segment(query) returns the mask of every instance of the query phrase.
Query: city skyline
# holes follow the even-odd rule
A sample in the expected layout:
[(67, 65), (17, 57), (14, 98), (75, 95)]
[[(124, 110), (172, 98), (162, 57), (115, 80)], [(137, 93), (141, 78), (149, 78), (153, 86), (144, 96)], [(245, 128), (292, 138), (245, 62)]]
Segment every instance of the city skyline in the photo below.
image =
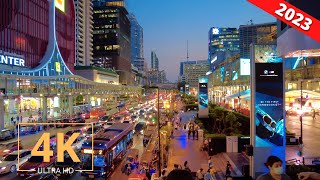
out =
[[(208, 58), (208, 32), (211, 27), (224, 27), (239, 28), (239, 26), (248, 24), (251, 19), (255, 23), (276, 22), (274, 18), (248, 2), (244, 1), (237, 1), (232, 4), (228, 4), (221, 0), (212, 1), (208, 0), (203, 0), (202, 3), (198, 3), (194, 0), (186, 1), (178, 0), (174, 1), (162, 0), (155, 0), (151, 1), (141, 0), (128, 0), (128, 10), (136, 15), (138, 21), (144, 30), (144, 46), (145, 60), (150, 62), (151, 58), (151, 51), (156, 50), (160, 63), (160, 68), (166, 71), (168, 80), (174, 82), (178, 79), (179, 74), (178, 71), (180, 62), (187, 60), (187, 41), (189, 41), (189, 59), (201, 60)], [(169, 26), (169, 29), (164, 28)], [(218, 6), (220, 8), (213, 8)], [(240, 9), (237, 7), (244, 7)]]

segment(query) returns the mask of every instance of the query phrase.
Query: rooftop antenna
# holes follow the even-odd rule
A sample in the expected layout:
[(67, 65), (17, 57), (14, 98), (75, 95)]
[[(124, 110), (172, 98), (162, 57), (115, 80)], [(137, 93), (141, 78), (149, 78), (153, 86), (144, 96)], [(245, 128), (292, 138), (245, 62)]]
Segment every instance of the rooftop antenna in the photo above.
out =
[(188, 47), (188, 39), (187, 41), (187, 62), (189, 58)]

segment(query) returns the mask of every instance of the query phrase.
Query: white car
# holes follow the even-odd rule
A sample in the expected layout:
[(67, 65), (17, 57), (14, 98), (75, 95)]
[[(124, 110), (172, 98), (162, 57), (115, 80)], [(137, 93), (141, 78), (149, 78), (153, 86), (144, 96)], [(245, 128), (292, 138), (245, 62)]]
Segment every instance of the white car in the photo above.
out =
[(18, 165), (18, 151), (14, 151), (7, 155), (8, 156), (3, 157), (1, 161), (0, 162), (0, 174), (3, 174), (11, 172), (15, 172), (17, 168), (18, 167), (27, 161), (31, 156), (31, 150), (20, 150), (19, 156), (20, 155), (19, 161), (20, 161)]
[(76, 151), (80, 151), (83, 143), (83, 142), (88, 139), (83, 135), (82, 135), (78, 136), (78, 137), (72, 145), (72, 148)]

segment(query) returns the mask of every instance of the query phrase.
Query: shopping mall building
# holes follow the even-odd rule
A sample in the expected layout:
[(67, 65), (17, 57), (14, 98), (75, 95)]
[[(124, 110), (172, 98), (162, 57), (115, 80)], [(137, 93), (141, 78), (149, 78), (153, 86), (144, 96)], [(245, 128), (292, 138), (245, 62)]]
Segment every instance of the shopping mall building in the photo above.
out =
[[(18, 1), (8, 0), (2, 0), (0, 4), (0, 74), (11, 75), (17, 77), (26, 76), (47, 77), (69, 75), (73, 75), (74, 71), (75, 53), (75, 8), (73, 0), (22, 0)], [(19, 111), (25, 116), (29, 118), (33, 111), (37, 113), (42, 104), (43, 98), (32, 97), (30, 93), (30, 97), (19, 96), (19, 97), (4, 98), (5, 120), (5, 126), (9, 126), (11, 118), (21, 115)], [(0, 85), (2, 95), (6, 95), (15, 94), (9, 90), (18, 85), (20, 89), (34, 89), (34, 94), (38, 91), (37, 87), (39, 80), (1, 78)], [(49, 115), (54, 113), (54, 108), (61, 108), (69, 105), (66, 99), (54, 97), (47, 98), (47, 104), (50, 108)], [(56, 82), (54, 86), (59, 86)]]
[[(299, 113), (300, 105), (300, 99), (302, 94), (303, 111), (307, 113), (311, 111), (311, 109), (319, 110), (320, 106), (320, 43), (279, 21), (277, 23), (277, 38), (275, 43), (277, 46), (278, 56), (284, 59), (284, 64), (286, 99), (286, 110), (295, 113)], [(242, 59), (239, 54), (222, 57), (224, 58), (219, 64), (215, 66), (215, 70), (209, 76), (209, 97), (211, 102), (225, 106), (227, 108), (239, 110), (248, 115), (250, 114), (250, 59)]]

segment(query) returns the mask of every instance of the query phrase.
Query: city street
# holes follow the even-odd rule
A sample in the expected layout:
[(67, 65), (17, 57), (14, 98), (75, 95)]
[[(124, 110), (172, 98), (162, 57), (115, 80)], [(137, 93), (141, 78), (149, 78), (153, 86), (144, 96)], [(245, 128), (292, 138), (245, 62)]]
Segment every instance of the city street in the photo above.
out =
[[(320, 116), (316, 116), (316, 117), (315, 121), (311, 116), (303, 116), (302, 123), (303, 121), (303, 141), (304, 145), (303, 150), (303, 156), (306, 157), (320, 157), (320, 153), (319, 149), (320, 145), (320, 141), (317, 140), (320, 139)], [(300, 121), (299, 116), (287, 116), (286, 120), (286, 124), (287, 130), (293, 133), (296, 133), (297, 138), (300, 137)]]

